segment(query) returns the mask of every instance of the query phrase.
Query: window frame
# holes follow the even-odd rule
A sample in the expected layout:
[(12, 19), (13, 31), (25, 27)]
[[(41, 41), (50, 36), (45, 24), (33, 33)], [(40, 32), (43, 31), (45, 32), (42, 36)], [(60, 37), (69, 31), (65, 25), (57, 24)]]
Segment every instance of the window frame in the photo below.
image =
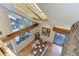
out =
[[(20, 36), (22, 36), (22, 35), (15, 37), (15, 42), (16, 42), (16, 44), (19, 44), (30, 37), (32, 35), (32, 31), (29, 31), (24, 33), (28, 33), (28, 37), (23, 39), (22, 39), (23, 37), (20, 39)], [(14, 32), (23, 28), (18, 28), (18, 29), (17, 28), (15, 29), (12, 27), (15, 26), (15, 25), (12, 25), (12, 21), (14, 22), (17, 23), (15, 22), (16, 20), (14, 21), (9, 17), (10, 20), (9, 21), (10, 21), (10, 25), (12, 29), (12, 32)], [(14, 15), (8, 14), (14, 17), (15, 18), (21, 20), (13, 15)], [(23, 18), (21, 19), (22, 21), (24, 20), (24, 23), (26, 21), (25, 18)], [(31, 21), (32, 22), (32, 24), (29, 25), (29, 24), (27, 26), (29, 26), (33, 24), (33, 22), (30, 20), (27, 19), (27, 21)], [(17, 42), (17, 37), (19, 37), (19, 42)], [(20, 23), (18, 24), (18, 26), (23, 25), (23, 24), (20, 24)], [(23, 35), (26, 36), (25, 34)], [(31, 35), (30, 34), (31, 33)], [(18, 15), (19, 16), (19, 15)], [(21, 16), (20, 17), (21, 17)], [(23, 19), (23, 20), (22, 19)], [(19, 22), (19, 21), (18, 21)], [(17, 25), (16, 25), (17, 26)], [(25, 27), (25, 26), (24, 26)], [(16, 30), (17, 29), (17, 30)]]
[(55, 40), (56, 36), (56, 33), (59, 33), (61, 35), (62, 34), (66, 36), (64, 40), (65, 43), (66, 37), (67, 39), (67, 34), (62, 33), (58, 32), (55, 32), (54, 39), (53, 43), (61, 46), (64, 46), (64, 43), (62, 45), (55, 42), (56, 38)]

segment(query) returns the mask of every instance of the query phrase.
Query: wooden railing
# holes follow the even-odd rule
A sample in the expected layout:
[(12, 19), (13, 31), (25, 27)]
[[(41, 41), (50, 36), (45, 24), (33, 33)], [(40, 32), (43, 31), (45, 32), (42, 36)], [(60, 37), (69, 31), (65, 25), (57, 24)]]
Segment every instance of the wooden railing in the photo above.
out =
[(17, 56), (4, 44), (5, 43), (0, 40), (0, 46), (1, 52), (0, 52), (1, 53), (2, 53), (2, 55), (1, 54), (0, 54), (1, 57), (3, 55), (3, 56)]
[(38, 24), (36, 23), (32, 25), (24, 28), (15, 32), (12, 33), (8, 35), (4, 36), (0, 38), (3, 42), (5, 42), (9, 41), (17, 36), (22, 34), (23, 33), (33, 29), (34, 28), (38, 26)]

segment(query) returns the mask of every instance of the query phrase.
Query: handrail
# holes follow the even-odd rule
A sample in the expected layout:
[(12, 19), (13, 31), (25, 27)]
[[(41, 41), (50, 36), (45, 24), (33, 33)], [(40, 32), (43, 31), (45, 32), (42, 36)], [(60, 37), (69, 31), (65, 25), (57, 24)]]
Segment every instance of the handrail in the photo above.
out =
[[(4, 53), (3, 52), (4, 56), (17, 56), (4, 44), (5, 43), (0, 40), (0, 47)], [(1, 56), (1, 55), (0, 54), (0, 56)]]

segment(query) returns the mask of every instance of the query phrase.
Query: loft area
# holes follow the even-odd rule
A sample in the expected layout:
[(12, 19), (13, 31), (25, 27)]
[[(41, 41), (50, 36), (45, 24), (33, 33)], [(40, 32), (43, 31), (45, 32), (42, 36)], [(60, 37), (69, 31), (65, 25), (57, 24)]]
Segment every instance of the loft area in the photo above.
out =
[[(78, 12), (75, 8), (75, 11), (74, 8), (79, 7), (75, 4), (55, 4), (51, 3), (53, 4), (35, 3), (17, 3), (11, 4), (13, 3), (9, 4), (10, 3), (6, 4), (6, 3), (4, 4), (0, 4), (0, 16), (1, 14), (0, 19), (1, 19), (0, 22), (1, 26), (0, 24), (0, 56), (76, 56), (74, 55), (79, 56), (79, 52), (78, 49), (79, 51), (78, 44), (79, 42), (78, 37), (78, 33), (79, 35), (78, 30), (79, 29), (78, 26), (79, 21), (78, 23), (78, 17), (76, 16), (79, 16), (75, 13), (79, 13)], [(76, 17), (77, 19), (76, 18), (75, 22), (73, 17)], [(76, 6), (77, 7), (72, 7), (72, 5)], [(72, 9), (72, 10), (70, 13), (69, 11)], [(51, 7), (51, 8), (49, 7), (50, 5)], [(72, 16), (71, 14), (72, 12)], [(73, 14), (74, 12), (75, 14)]]
[[(11, 54), (10, 55), (23, 56), (48, 56), (61, 55), (63, 50), (63, 48), (62, 50), (65, 41), (67, 37), (70, 33), (70, 29), (64, 28), (61, 27), (63, 26), (54, 26), (49, 23), (47, 18), (41, 10), (38, 5), (34, 4), (15, 4), (16, 8), (14, 9), (18, 12), (16, 12), (3, 5), (1, 5), (1, 8), (0, 8), (4, 16), (6, 11), (7, 15), (6, 13), (7, 17), (4, 19), (3, 19), (4, 21), (1, 22), (4, 22), (5, 21), (6, 27), (8, 28), (1, 28), (3, 29), (0, 37), (1, 41), (3, 45), (5, 44), (6, 48), (8, 48)], [(3, 52), (1, 54), (3, 55), (4, 54), (3, 51), (4, 50), (0, 50)], [(3, 49), (6, 51), (5, 47), (3, 46)], [(1, 23), (3, 27), (5, 27), (5, 25), (4, 25)], [(40, 11), (38, 12), (35, 12), (35, 10), (38, 11)], [(9, 21), (5, 19), (8, 18), (9, 20)], [(9, 55), (9, 53), (8, 54), (7, 52), (5, 53)], [(26, 9), (24, 8), (25, 6), (26, 8)], [(31, 6), (32, 8), (32, 9), (30, 8)], [(26, 14), (24, 13), (27, 12)], [(42, 13), (38, 13), (40, 12), (41, 12)], [(54, 52), (57, 51), (59, 52)], [(8, 55), (5, 55), (5, 57), (6, 56)], [(9, 31), (6, 31), (7, 30)]]

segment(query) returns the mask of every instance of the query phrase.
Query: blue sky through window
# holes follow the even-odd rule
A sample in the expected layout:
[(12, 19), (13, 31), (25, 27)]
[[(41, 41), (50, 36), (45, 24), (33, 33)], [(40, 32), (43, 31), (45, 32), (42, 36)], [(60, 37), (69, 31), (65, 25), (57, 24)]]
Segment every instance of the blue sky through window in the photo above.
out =
[(66, 35), (59, 33), (56, 32), (55, 35), (54, 41), (56, 44), (63, 45), (66, 38)]

